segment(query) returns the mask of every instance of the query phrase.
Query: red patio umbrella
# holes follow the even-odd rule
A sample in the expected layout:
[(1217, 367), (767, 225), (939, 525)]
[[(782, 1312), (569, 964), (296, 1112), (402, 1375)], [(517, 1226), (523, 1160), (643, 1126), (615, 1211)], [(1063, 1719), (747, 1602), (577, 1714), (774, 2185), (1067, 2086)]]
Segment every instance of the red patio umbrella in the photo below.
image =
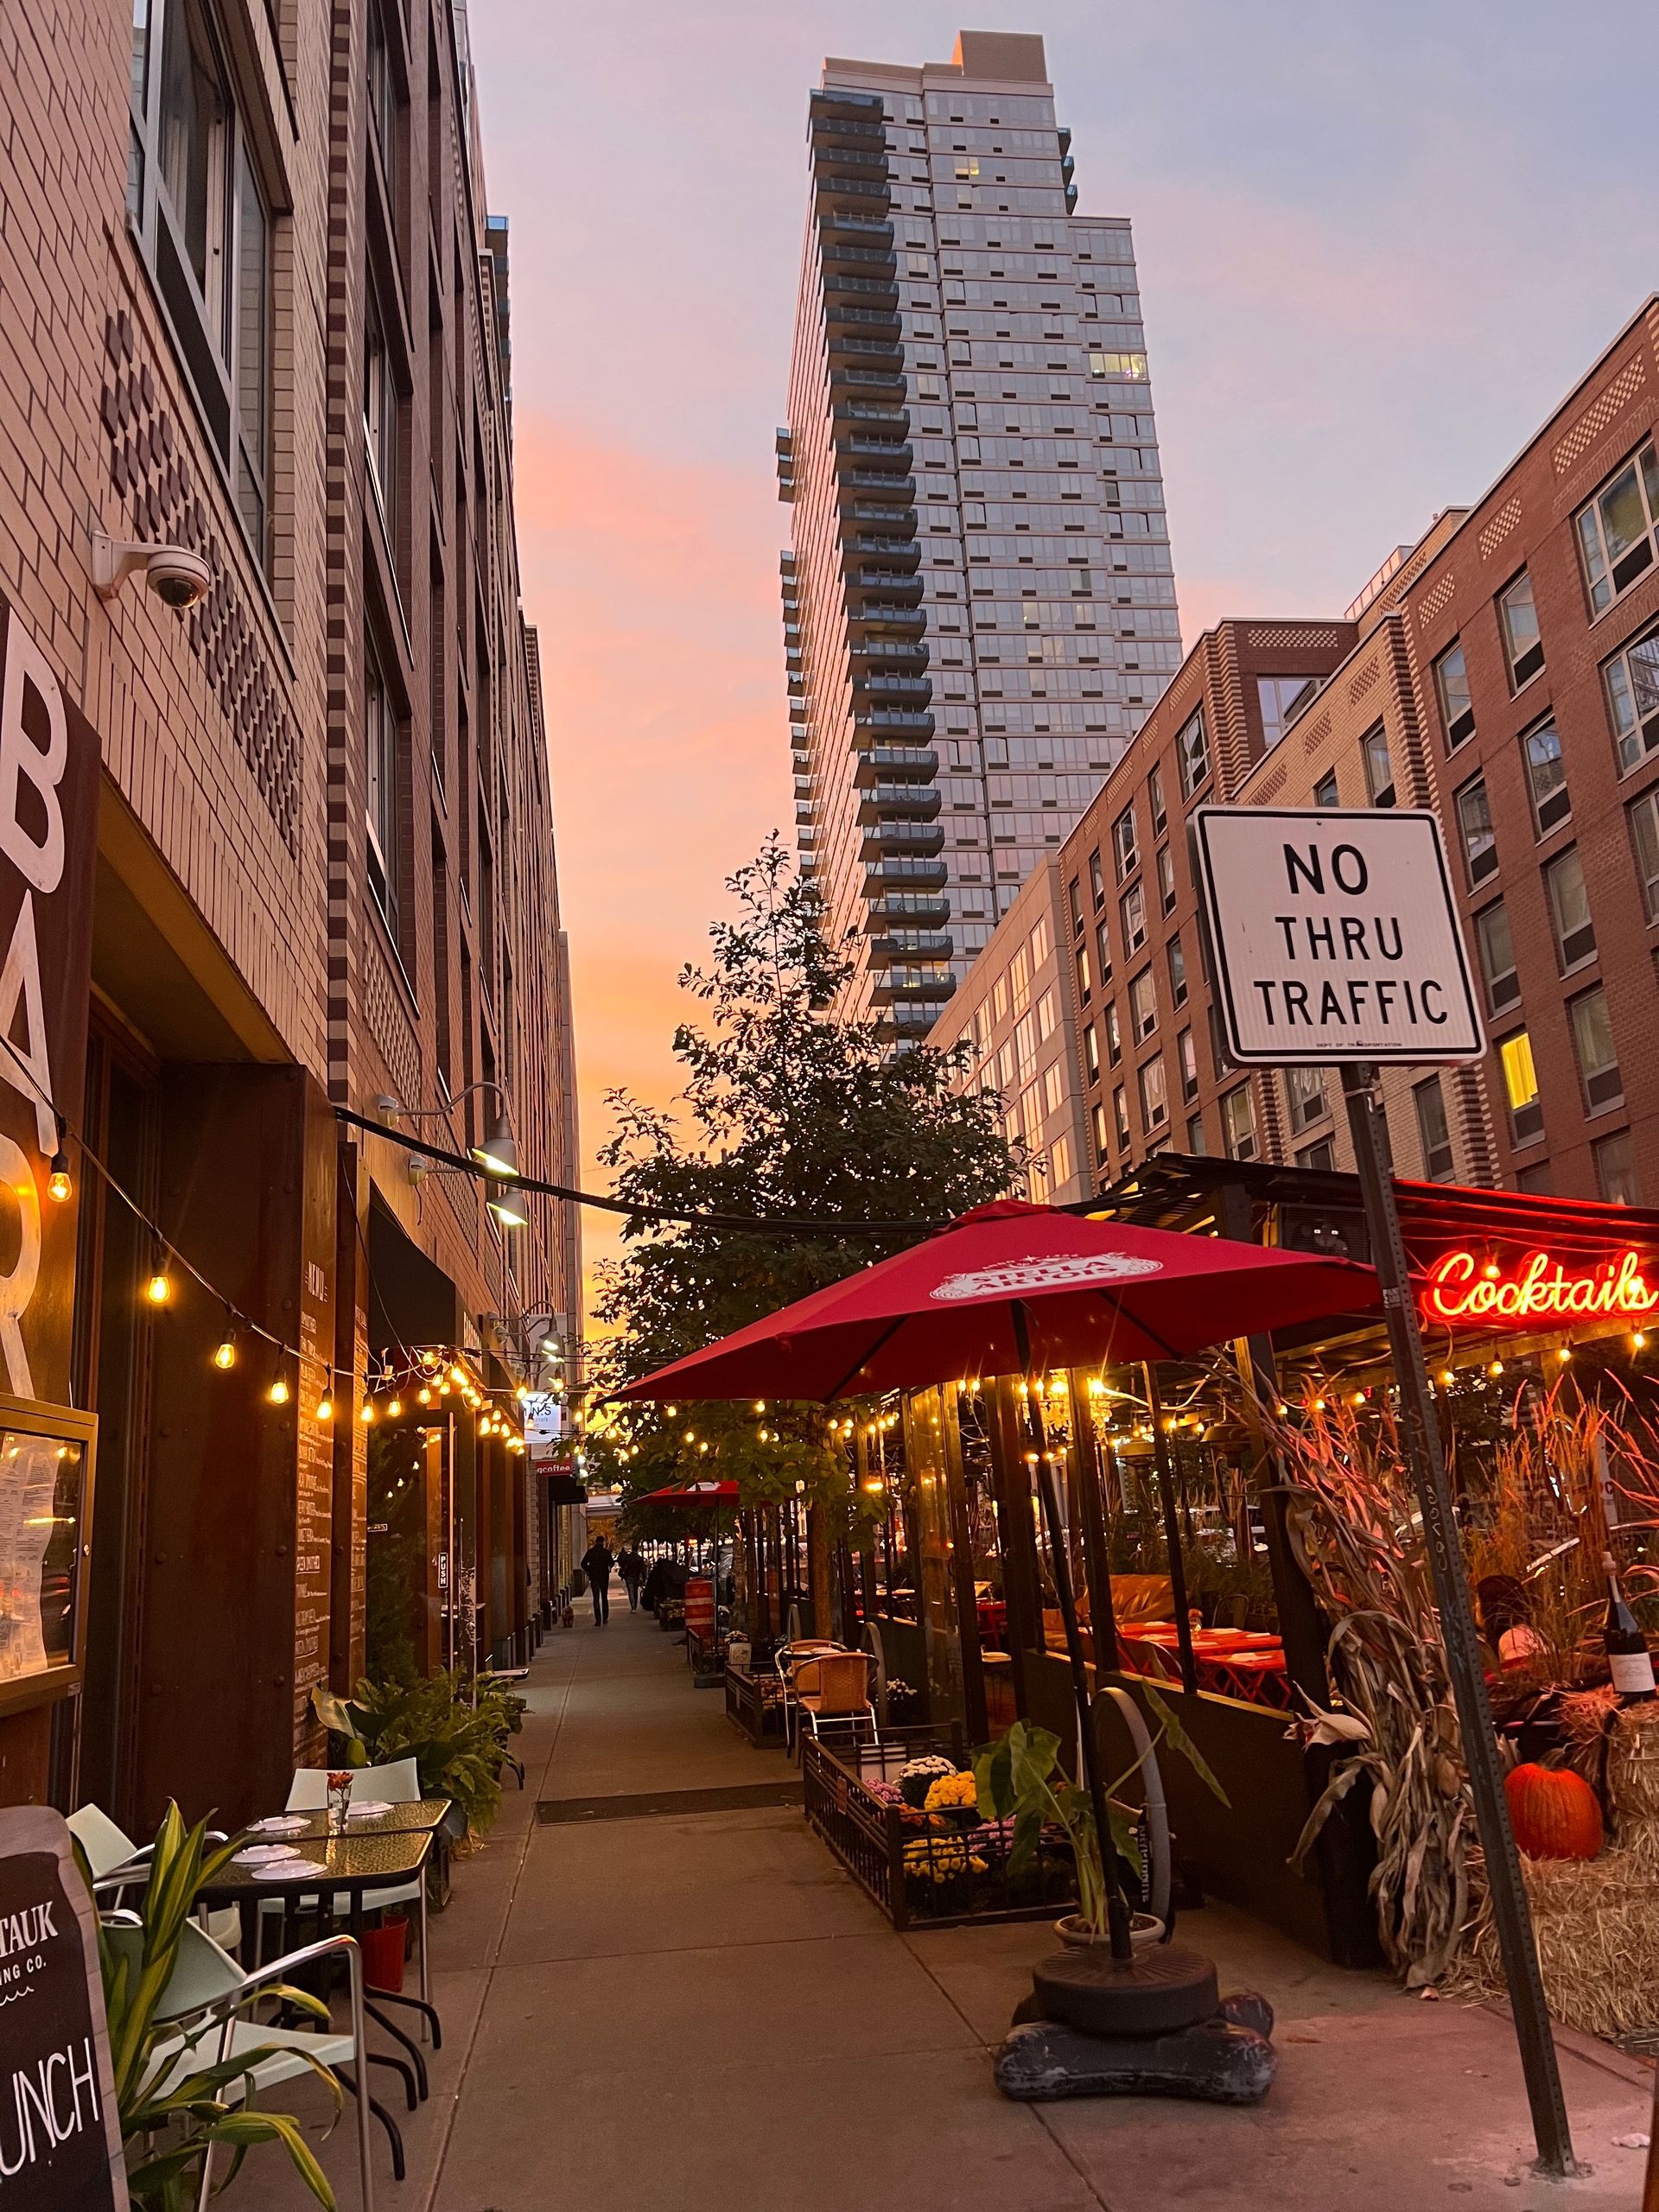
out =
[(739, 1500), (739, 1485), (734, 1480), (703, 1480), (683, 1485), (669, 1485), (633, 1500), (632, 1503), (688, 1507), (734, 1505)]
[(1378, 1296), (1374, 1271), (1357, 1262), (1076, 1217), (1051, 1208), (1005, 1199), (976, 1208), (920, 1244), (858, 1272), (626, 1387), (623, 1399), (772, 1397), (822, 1402), (951, 1379), (1179, 1357), (1227, 1338), (1375, 1307)]

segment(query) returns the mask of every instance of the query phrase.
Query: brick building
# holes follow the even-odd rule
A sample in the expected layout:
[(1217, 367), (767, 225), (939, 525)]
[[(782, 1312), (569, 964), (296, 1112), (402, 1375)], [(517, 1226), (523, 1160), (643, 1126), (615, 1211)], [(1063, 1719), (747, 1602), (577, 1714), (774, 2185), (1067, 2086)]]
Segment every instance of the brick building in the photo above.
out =
[[(154, 0), (133, 26), (85, 0), (8, 12), (1, 34), (0, 591), (5, 598), (0, 734), (0, 928), (41, 969), (14, 959), (0, 1141), (19, 1206), (0, 1333), (11, 1399), (85, 1408), (98, 1415), (96, 1482), (71, 1504), (92, 1531), (77, 1602), (51, 1613), (43, 1668), (0, 1661), (0, 1798), (90, 1796), (141, 1828), (175, 1790), (231, 1819), (282, 1800), (293, 1763), (317, 1747), (308, 1691), (362, 1672), (369, 1491), (379, 1457), (408, 1447), (434, 1536), (416, 1609), (446, 1613), (443, 1650), (505, 1654), (526, 1640), (541, 1521), (524, 1455), (448, 1414), (359, 1419), (365, 1382), (419, 1346), (448, 1347), (502, 1403), (575, 1325), (578, 1264), (573, 1224), (533, 1197), (507, 1230), (465, 1175), (414, 1173), (402, 1147), (336, 1122), (345, 1106), (461, 1152), (505, 1117), (524, 1173), (569, 1180), (575, 1152), (573, 1065), (538, 669), (519, 607), (512, 512), (506, 232), (487, 217), (464, 11), (436, 0), (403, 9), (339, 0)], [(60, 1563), (33, 1560), (43, 1618)], [(95, 536), (173, 554), (100, 556)]]
[[(1310, 1071), (1238, 1071), (1218, 1051), (1186, 852), (1185, 808), (1205, 803), (1432, 807), (1443, 820), (1468, 938), (1482, 976), (1492, 1049), (1475, 1069), (1384, 1071), (1380, 1089), (1396, 1168), (1409, 1176), (1635, 1202), (1659, 1188), (1659, 1101), (1650, 1068), (1659, 899), (1659, 305), (1647, 303), (1479, 502), (1441, 514), (1417, 545), (1395, 553), (1338, 623), (1225, 621), (1199, 641), (1060, 853), (1047, 906), (1057, 941), (1072, 945), (1075, 1017), (1055, 1125), (1084, 1116), (1097, 1185), (1156, 1151), (1227, 1154), (1314, 1168), (1352, 1166), (1337, 1084)], [(1027, 904), (1016, 930), (999, 929), (933, 1034), (942, 1043), (968, 1034), (1039, 918)]]

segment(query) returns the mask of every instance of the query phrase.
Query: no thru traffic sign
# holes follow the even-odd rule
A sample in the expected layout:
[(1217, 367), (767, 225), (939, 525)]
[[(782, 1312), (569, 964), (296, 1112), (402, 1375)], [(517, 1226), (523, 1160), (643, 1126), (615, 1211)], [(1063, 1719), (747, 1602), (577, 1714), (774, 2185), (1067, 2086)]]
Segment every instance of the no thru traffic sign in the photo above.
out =
[(1208, 807), (1193, 816), (1198, 877), (1206, 907), (1228, 1049), (1243, 1065), (1332, 1062), (1438, 1064), (1477, 1059), (1485, 1046), (1436, 818), (1427, 811), (1388, 810), (1332, 811)]

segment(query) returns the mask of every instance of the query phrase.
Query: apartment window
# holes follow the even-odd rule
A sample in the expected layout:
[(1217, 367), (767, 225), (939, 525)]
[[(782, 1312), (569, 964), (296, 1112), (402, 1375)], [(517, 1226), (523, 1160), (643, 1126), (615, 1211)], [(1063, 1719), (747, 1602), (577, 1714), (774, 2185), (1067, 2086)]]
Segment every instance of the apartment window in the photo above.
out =
[(1606, 664), (1603, 672), (1621, 772), (1629, 772), (1659, 745), (1659, 629), (1622, 651)]
[(1168, 1116), (1165, 1071), (1161, 1057), (1156, 1057), (1139, 1068), (1137, 1077), (1143, 1129), (1149, 1135), (1166, 1125)]
[(384, 23), (378, 4), (368, 8), (367, 45), (368, 105), (388, 185), (392, 184), (395, 141), (396, 97)]
[(1203, 710), (1198, 709), (1179, 731), (1177, 741), (1181, 786), (1184, 798), (1190, 799), (1207, 779), (1210, 768), (1207, 739)]
[(1256, 1157), (1257, 1143), (1250, 1087), (1248, 1082), (1223, 1095), (1221, 1104), (1224, 1142), (1228, 1154), (1236, 1159), (1249, 1160)]
[[(1090, 855), (1089, 869), (1093, 901), (1096, 909), (1104, 905), (1106, 898), (1106, 888), (1100, 850), (1096, 849)], [(1077, 919), (1077, 925), (1081, 927), (1081, 916)]]
[(1325, 774), (1315, 785), (1313, 794), (1313, 804), (1316, 808), (1325, 810), (1337, 810), (1340, 804), (1338, 784), (1336, 771), (1331, 770)]
[(1623, 1101), (1623, 1084), (1613, 1040), (1611, 1020), (1605, 991), (1599, 986), (1570, 1001), (1568, 1010), (1586, 1109), (1592, 1114)]
[(1659, 791), (1650, 790), (1628, 807), (1627, 815), (1646, 918), (1649, 922), (1659, 921)]
[(1126, 1091), (1121, 1084), (1113, 1090), (1113, 1113), (1116, 1140), (1120, 1147), (1127, 1147), (1130, 1141), (1130, 1128)]
[(1532, 1141), (1542, 1134), (1543, 1123), (1535, 1064), (1529, 1034), (1523, 1028), (1502, 1040), (1497, 1046), (1513, 1139), (1518, 1145)]
[(1137, 1046), (1155, 1033), (1158, 1022), (1156, 992), (1152, 969), (1147, 969), (1135, 977), (1130, 986), (1130, 1023), (1132, 1039)]
[(1103, 1103), (1096, 1103), (1093, 1107), (1091, 1116), (1092, 1130), (1097, 1160), (1103, 1166), (1109, 1159), (1109, 1142), (1106, 1110)]
[(1381, 723), (1362, 737), (1360, 747), (1368, 793), (1372, 805), (1378, 808), (1393, 807), (1395, 803), (1396, 793), (1385, 729)]
[(365, 637), (364, 649), (364, 724), (368, 877), (372, 892), (395, 940), (397, 936), (398, 839), (398, 735), (397, 721), (373, 642)]
[(1086, 944), (1077, 948), (1076, 963), (1079, 1002), (1084, 1005), (1089, 1004), (1091, 998), (1092, 986), (1090, 953)]
[(1529, 575), (1524, 571), (1498, 598), (1498, 613), (1512, 690), (1517, 690), (1544, 668), (1544, 657)]
[(212, 19), (202, 0), (135, 0), (128, 197), (129, 214), (164, 301), (179, 353), (232, 489), (244, 530), (262, 568), (269, 563), (270, 284), (270, 220)]
[(1324, 1074), (1318, 1067), (1292, 1067), (1285, 1071), (1288, 1109), (1292, 1129), (1300, 1131), (1322, 1117), (1327, 1111)]
[(1109, 931), (1106, 919), (1103, 915), (1096, 925), (1096, 947), (1097, 963), (1101, 980), (1103, 985), (1109, 978), (1112, 972), (1112, 965)]
[(1161, 912), (1166, 916), (1173, 910), (1177, 898), (1173, 858), (1169, 846), (1159, 848), (1156, 857), (1156, 871)]
[(1575, 846), (1560, 855), (1542, 872), (1551, 915), (1560, 969), (1564, 974), (1595, 957), (1596, 936), (1580, 858)]
[(1446, 746), (1448, 753), (1459, 747), (1475, 731), (1475, 720), (1464, 652), (1460, 639), (1450, 647), (1434, 662), (1434, 677)]
[(1438, 1076), (1433, 1076), (1414, 1085), (1413, 1096), (1425, 1174), (1428, 1179), (1441, 1182), (1452, 1181), (1454, 1172), (1454, 1160), (1441, 1084)]
[(1319, 691), (1322, 680), (1317, 677), (1258, 677), (1256, 683), (1263, 732), (1264, 751), (1272, 751), (1281, 741), (1288, 724)]
[(1116, 877), (1119, 883), (1122, 883), (1138, 865), (1138, 849), (1133, 807), (1123, 810), (1113, 823), (1111, 837)]
[(1198, 1071), (1194, 1038), (1190, 1027), (1180, 1032), (1177, 1040), (1177, 1051), (1183, 1102), (1189, 1102), (1197, 1096), (1199, 1084)]
[(999, 1023), (1006, 1019), (1008, 1010), (1008, 981), (1005, 970), (995, 979), (992, 988), (991, 1005), (994, 1021)]
[(1143, 887), (1138, 880), (1126, 893), (1121, 903), (1125, 957), (1131, 957), (1145, 944), (1147, 936), (1146, 904)]
[(1109, 1065), (1115, 1067), (1121, 1063), (1122, 1050), (1120, 1016), (1116, 1001), (1109, 1001), (1103, 1012)]
[(1166, 823), (1166, 810), (1163, 794), (1160, 767), (1154, 765), (1148, 772), (1145, 786), (1154, 836), (1162, 833)]
[(1298, 1167), (1307, 1172), (1333, 1172), (1336, 1165), (1333, 1141), (1328, 1136), (1295, 1153), (1294, 1159)]
[(1069, 1140), (1064, 1134), (1056, 1137), (1051, 1148), (1052, 1166), (1052, 1190), (1056, 1192), (1071, 1179), (1071, 1171)]
[(364, 426), (368, 456), (389, 538), (395, 542), (398, 467), (398, 395), (378, 301), (371, 284), (365, 315), (364, 391)]
[(1037, 1041), (1034, 1017), (1027, 1012), (1016, 1024), (1014, 1039), (1019, 1080), (1022, 1086), (1029, 1084), (1035, 1071)]
[(1016, 1016), (1023, 1014), (1029, 1005), (1031, 969), (1027, 949), (1022, 944), (1013, 955), (1009, 970), (1012, 1010)]
[(1652, 441), (1630, 459), (1575, 518), (1592, 612), (1599, 614), (1653, 564), (1656, 522), (1659, 524), (1659, 466)]
[(1478, 778), (1462, 787), (1456, 795), (1456, 810), (1467, 876), (1471, 886), (1478, 884), (1497, 871), (1498, 861), (1484, 779)]
[(1051, 1114), (1058, 1112), (1062, 1103), (1063, 1088), (1063, 1074), (1059, 1063), (1054, 1061), (1044, 1071), (1043, 1080), (1044, 1102), (1046, 1111)]
[(1488, 1012), (1495, 1016), (1520, 998), (1520, 987), (1506, 908), (1501, 899), (1476, 915), (1476, 933)]
[(1166, 948), (1166, 954), (1173, 1004), (1177, 1008), (1185, 1002), (1188, 989), (1183, 944), (1179, 935), (1170, 940)]
[(1096, 1026), (1091, 1022), (1084, 1027), (1084, 1044), (1086, 1073), (1090, 1082), (1097, 1081), (1100, 1071), (1100, 1063), (1098, 1038)]
[(1079, 932), (1083, 930), (1084, 922), (1079, 880), (1073, 878), (1069, 885), (1069, 903), (1074, 932)]
[(1527, 733), (1521, 741), (1530, 802), (1537, 835), (1541, 838), (1571, 818), (1571, 803), (1566, 779), (1560, 739), (1552, 718)]
[(1552, 1195), (1552, 1179), (1548, 1162), (1545, 1160), (1535, 1163), (1517, 1171), (1514, 1178), (1516, 1191), (1525, 1194), (1544, 1196)]
[(1630, 1132), (1626, 1129), (1603, 1138), (1592, 1144), (1592, 1154), (1599, 1192), (1605, 1201), (1634, 1206), (1639, 1202), (1633, 1144)]
[(1185, 1128), (1185, 1145), (1189, 1156), (1202, 1157), (1207, 1156), (1208, 1147), (1204, 1116), (1199, 1114), (1189, 1117)]
[(1054, 995), (1052, 990), (1046, 990), (1039, 997), (1035, 1008), (1039, 1041), (1046, 1040), (1054, 1029), (1057, 1017)]

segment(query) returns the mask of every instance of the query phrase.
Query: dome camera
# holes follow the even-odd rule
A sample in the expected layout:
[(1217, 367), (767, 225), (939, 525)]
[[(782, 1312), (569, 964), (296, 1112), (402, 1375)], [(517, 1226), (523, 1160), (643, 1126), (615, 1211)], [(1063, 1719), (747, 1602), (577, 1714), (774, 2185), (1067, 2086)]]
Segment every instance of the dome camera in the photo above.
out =
[(120, 541), (96, 532), (92, 540), (92, 582), (100, 598), (111, 599), (127, 576), (142, 571), (148, 588), (169, 607), (181, 613), (202, 602), (212, 588), (213, 574), (206, 559), (189, 549), (177, 544), (153, 545), (137, 541)]

